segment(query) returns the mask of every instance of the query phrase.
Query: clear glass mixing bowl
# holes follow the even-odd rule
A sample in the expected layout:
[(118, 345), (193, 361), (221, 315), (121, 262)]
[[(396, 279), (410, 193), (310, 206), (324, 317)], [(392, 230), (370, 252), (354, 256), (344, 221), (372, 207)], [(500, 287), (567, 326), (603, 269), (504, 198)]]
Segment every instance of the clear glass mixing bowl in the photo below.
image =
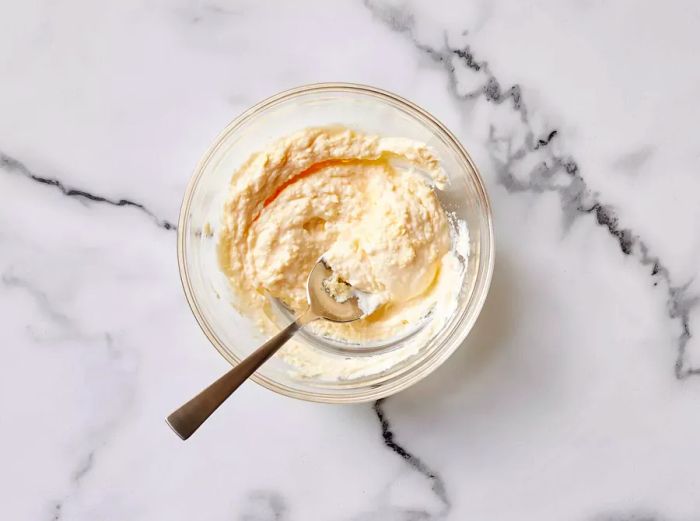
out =
[(333, 403), (348, 403), (375, 400), (400, 391), (429, 374), (452, 354), (466, 337), (483, 305), (492, 275), (494, 260), (492, 220), (488, 198), (478, 171), (468, 154), (452, 133), (426, 111), (399, 96), (376, 88), (353, 84), (333, 83), (308, 85), (281, 93), (259, 103), (231, 122), (201, 159), (185, 192), (178, 226), (178, 261), (185, 294), (198, 323), (213, 345), (231, 364), (235, 364), (252, 352), (265, 339), (248, 319), (240, 315), (231, 304), (233, 297), (227, 281), (218, 266), (216, 246), (221, 211), (232, 173), (251, 153), (261, 149), (278, 138), (307, 127), (339, 124), (371, 134), (411, 138), (428, 144), (437, 151), (450, 181), (449, 187), (437, 194), (444, 208), (466, 222), (469, 238), (469, 255), (455, 311), (415, 355), (399, 361), (386, 372), (339, 381), (327, 381), (320, 377), (300, 377), (279, 357), (273, 357), (252, 378), (258, 383), (278, 393), (305, 400)]

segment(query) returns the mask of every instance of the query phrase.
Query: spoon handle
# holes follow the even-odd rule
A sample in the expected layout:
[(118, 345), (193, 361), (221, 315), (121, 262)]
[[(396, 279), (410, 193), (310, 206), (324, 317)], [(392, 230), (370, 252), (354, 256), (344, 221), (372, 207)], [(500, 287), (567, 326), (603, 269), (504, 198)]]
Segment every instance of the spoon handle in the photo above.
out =
[(169, 426), (184, 440), (188, 439), (215, 410), (247, 379), (266, 361), (284, 345), (301, 327), (312, 319), (310, 311), (307, 311), (265, 343), (225, 374), (186, 403), (169, 415), (166, 420)]

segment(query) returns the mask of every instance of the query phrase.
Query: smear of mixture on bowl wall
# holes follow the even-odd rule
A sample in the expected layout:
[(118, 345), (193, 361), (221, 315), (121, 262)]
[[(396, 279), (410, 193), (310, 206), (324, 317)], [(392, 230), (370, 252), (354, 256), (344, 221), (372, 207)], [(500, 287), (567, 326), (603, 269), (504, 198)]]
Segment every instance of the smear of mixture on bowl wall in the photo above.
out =
[[(343, 127), (307, 128), (282, 139), (253, 155), (233, 173), (224, 209), (218, 247), (220, 265), (230, 282), (239, 311), (256, 321), (261, 330), (272, 333), (280, 328), (269, 297), (278, 299), (297, 314), (306, 309), (306, 278), (321, 255), (341, 281), (347, 281), (353, 288), (371, 294), (376, 308), (368, 317), (345, 325), (319, 320), (307, 326), (316, 335), (353, 344), (382, 341), (401, 336), (430, 314), (434, 330), (451, 314), (464, 271), (455, 250), (459, 232), (442, 207), (434, 190), (448, 182), (437, 155), (427, 145), (410, 139), (369, 135)], [(281, 351), (283, 358), (304, 373), (340, 378), (352, 375), (355, 365), (348, 359), (342, 368), (328, 366), (339, 362), (327, 353), (297, 341)], [(389, 353), (377, 357), (378, 370), (398, 355)], [(417, 350), (421, 340), (413, 339)]]

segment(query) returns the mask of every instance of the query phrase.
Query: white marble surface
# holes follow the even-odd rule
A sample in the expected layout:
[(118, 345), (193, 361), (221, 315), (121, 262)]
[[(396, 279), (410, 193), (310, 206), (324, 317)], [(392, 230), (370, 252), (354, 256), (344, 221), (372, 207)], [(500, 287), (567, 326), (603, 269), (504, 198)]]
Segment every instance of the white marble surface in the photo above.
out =
[[(581, 0), (384, 2), (231, 2), (223, 0), (134, 0), (110, 2), (28, 0), (0, 5), (0, 307), (3, 331), (0, 370), (0, 511), (6, 520), (213, 520), (242, 521), (363, 520), (683, 521), (700, 519), (700, 374), (700, 206), (699, 3), (692, 1), (653, 2)], [(279, 90), (314, 81), (359, 81), (392, 90), (425, 106), (455, 131), (479, 163), (494, 204), (498, 262), (491, 294), (471, 337), (443, 368), (415, 387), (376, 405), (324, 406), (279, 397), (255, 385), (247, 385), (194, 437), (184, 444), (163, 424), (165, 414), (227, 367), (196, 326), (181, 292), (176, 265), (174, 224), (184, 186), (197, 159), (218, 131), (242, 109)]]

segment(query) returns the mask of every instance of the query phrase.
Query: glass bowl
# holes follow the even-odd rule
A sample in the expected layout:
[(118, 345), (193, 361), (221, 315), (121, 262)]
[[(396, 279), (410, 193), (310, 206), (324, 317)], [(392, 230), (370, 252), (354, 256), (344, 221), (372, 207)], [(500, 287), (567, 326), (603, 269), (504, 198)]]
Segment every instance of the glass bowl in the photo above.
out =
[[(181, 278), (188, 302), (200, 326), (215, 348), (232, 364), (236, 364), (265, 340), (252, 323), (232, 306), (233, 296), (226, 278), (219, 268), (216, 247), (221, 211), (232, 173), (252, 153), (262, 149), (276, 139), (307, 127), (339, 124), (371, 134), (415, 139), (431, 146), (438, 154), (450, 182), (446, 189), (436, 191), (444, 209), (466, 223), (469, 239), (469, 254), (455, 310), (415, 353), (382, 372), (343, 380), (329, 381), (320, 377), (301, 377), (281, 357), (275, 356), (252, 375), (254, 381), (278, 393), (299, 399), (331, 403), (349, 403), (375, 400), (395, 393), (413, 384), (433, 371), (457, 349), (470, 331), (483, 305), (491, 279), (494, 262), (492, 219), (488, 198), (478, 171), (469, 155), (451, 132), (425, 110), (394, 94), (368, 86), (340, 83), (324, 83), (304, 86), (281, 93), (259, 103), (241, 115), (228, 125), (201, 159), (185, 192), (178, 225), (178, 260)], [(337, 353), (346, 358), (352, 355)]]

